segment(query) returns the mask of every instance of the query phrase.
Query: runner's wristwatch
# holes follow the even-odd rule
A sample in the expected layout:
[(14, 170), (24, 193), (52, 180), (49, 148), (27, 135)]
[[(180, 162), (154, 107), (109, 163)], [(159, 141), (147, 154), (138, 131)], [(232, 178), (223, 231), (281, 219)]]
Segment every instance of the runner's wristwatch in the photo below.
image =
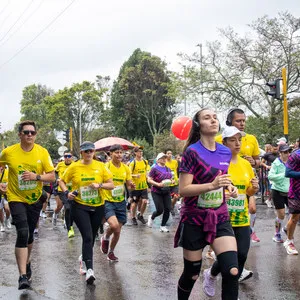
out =
[(41, 175), (37, 175), (36, 177), (36, 181), (41, 181)]

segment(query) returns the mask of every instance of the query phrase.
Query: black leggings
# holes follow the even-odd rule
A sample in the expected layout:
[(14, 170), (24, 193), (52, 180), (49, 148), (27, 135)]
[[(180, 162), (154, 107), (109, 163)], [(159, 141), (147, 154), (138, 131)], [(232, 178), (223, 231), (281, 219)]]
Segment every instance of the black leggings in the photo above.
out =
[(75, 222), (81, 234), (82, 238), (82, 258), (86, 265), (86, 269), (93, 269), (93, 248), (95, 240), (96, 235), (99, 229), (101, 223), (104, 216), (104, 205), (96, 207), (90, 207), (78, 204), (79, 203), (74, 202), (72, 206), (72, 215)]
[(157, 210), (152, 213), (151, 219), (154, 220), (155, 218), (163, 213), (162, 222), (161, 221), (161, 226), (165, 226), (169, 218), (171, 207), (171, 197), (170, 192), (164, 194), (160, 194), (152, 191), (151, 193), (156, 209)]
[(22, 202), (9, 202), (9, 205), (13, 223), (16, 227), (17, 233), (17, 238), (16, 242), (15, 247), (20, 248), (26, 248), (28, 245), (33, 243), (33, 234), (39, 219), (40, 212), (44, 203), (40, 200), (35, 203), (30, 205), (26, 203)]
[[(238, 272), (238, 276), (239, 278), (244, 268), (245, 263), (247, 259), (248, 252), (250, 247), (250, 229), (249, 225), (244, 227), (233, 227), (233, 230), (235, 234), (237, 245), (238, 264), (239, 274)], [(212, 268), (212, 275), (215, 276), (220, 273), (220, 267), (218, 261), (215, 261)]]
[(70, 228), (73, 224), (73, 220), (71, 210), (71, 204), (69, 200), (67, 198), (65, 194), (66, 193), (60, 192), (59, 191), (58, 195), (64, 206), (65, 211), (64, 215), (66, 227), (69, 232)]

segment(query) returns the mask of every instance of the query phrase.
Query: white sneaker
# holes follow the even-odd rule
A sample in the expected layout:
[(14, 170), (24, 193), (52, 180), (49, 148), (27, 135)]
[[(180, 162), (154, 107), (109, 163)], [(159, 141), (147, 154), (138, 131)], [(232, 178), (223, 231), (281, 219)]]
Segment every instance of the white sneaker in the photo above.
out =
[(5, 232), (5, 228), (3, 223), (1, 221), (0, 226), (0, 232)]
[(272, 207), (272, 202), (270, 200), (266, 200), (265, 202), (268, 208), (272, 208), (273, 206)]
[(86, 265), (84, 261), (82, 259), (82, 255), (80, 255), (78, 259), (80, 264), (80, 269), (79, 271), (81, 275), (85, 275), (87, 272)]
[(286, 240), (284, 243), (284, 247), (286, 248), (287, 254), (292, 255), (298, 255), (298, 252), (294, 245), (294, 241), (292, 240)]
[(253, 276), (253, 272), (244, 268), (242, 274), (241, 274), (239, 279), (237, 280), (240, 282), (242, 282), (252, 277)]
[(12, 227), (11, 223), (9, 218), (7, 219), (6, 220), (6, 227), (9, 229), (13, 228)]
[(94, 271), (92, 269), (88, 269), (86, 273), (86, 280), (87, 284), (93, 284), (93, 283), (95, 280)]
[(161, 226), (160, 228), (160, 232), (169, 232), (169, 229), (165, 226)]
[(152, 218), (151, 217), (153, 216), (149, 215), (148, 218), (148, 222), (147, 223), (148, 227), (152, 228), (153, 222)]

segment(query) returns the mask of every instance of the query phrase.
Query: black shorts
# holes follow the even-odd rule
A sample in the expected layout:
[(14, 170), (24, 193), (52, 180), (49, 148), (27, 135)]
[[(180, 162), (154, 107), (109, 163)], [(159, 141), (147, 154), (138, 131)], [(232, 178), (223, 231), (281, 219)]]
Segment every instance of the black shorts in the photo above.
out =
[(175, 193), (175, 195), (178, 194), (178, 185), (174, 186), (170, 186), (170, 190), (171, 196), (174, 196)]
[(132, 201), (136, 203), (141, 199), (148, 199), (148, 190), (146, 189), (142, 189), (144, 190), (135, 190), (131, 191), (131, 193)]
[(47, 193), (51, 195), (52, 193), (52, 187), (50, 186), (43, 186), (43, 190), (47, 192)]
[[(193, 225), (186, 223), (182, 223), (181, 226), (180, 230), (179, 245), (180, 246), (187, 250), (194, 251), (202, 249), (209, 244), (205, 239), (205, 234), (203, 231), (203, 226)], [(235, 235), (231, 225), (230, 221), (226, 221), (226, 222), (219, 224), (217, 224), (217, 228), (216, 237), (214, 238), (218, 238), (224, 236), (230, 236), (235, 237)]]
[(287, 193), (282, 192), (275, 190), (271, 190), (271, 194), (274, 205), (276, 209), (284, 209), (286, 204), (287, 207), (288, 205), (288, 197)]
[(288, 198), (288, 202), (289, 212), (291, 214), (300, 214), (300, 200), (298, 199), (292, 199)]

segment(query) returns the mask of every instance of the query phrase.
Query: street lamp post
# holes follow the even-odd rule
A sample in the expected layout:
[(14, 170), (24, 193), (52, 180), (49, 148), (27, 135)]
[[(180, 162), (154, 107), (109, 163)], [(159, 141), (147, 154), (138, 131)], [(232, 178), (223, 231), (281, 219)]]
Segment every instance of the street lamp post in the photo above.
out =
[(203, 84), (203, 63), (202, 48), (202, 44), (200, 43), (195, 46), (199, 47), (200, 53), (200, 79), (201, 95), (201, 105), (203, 109), (204, 106), (204, 101)]

